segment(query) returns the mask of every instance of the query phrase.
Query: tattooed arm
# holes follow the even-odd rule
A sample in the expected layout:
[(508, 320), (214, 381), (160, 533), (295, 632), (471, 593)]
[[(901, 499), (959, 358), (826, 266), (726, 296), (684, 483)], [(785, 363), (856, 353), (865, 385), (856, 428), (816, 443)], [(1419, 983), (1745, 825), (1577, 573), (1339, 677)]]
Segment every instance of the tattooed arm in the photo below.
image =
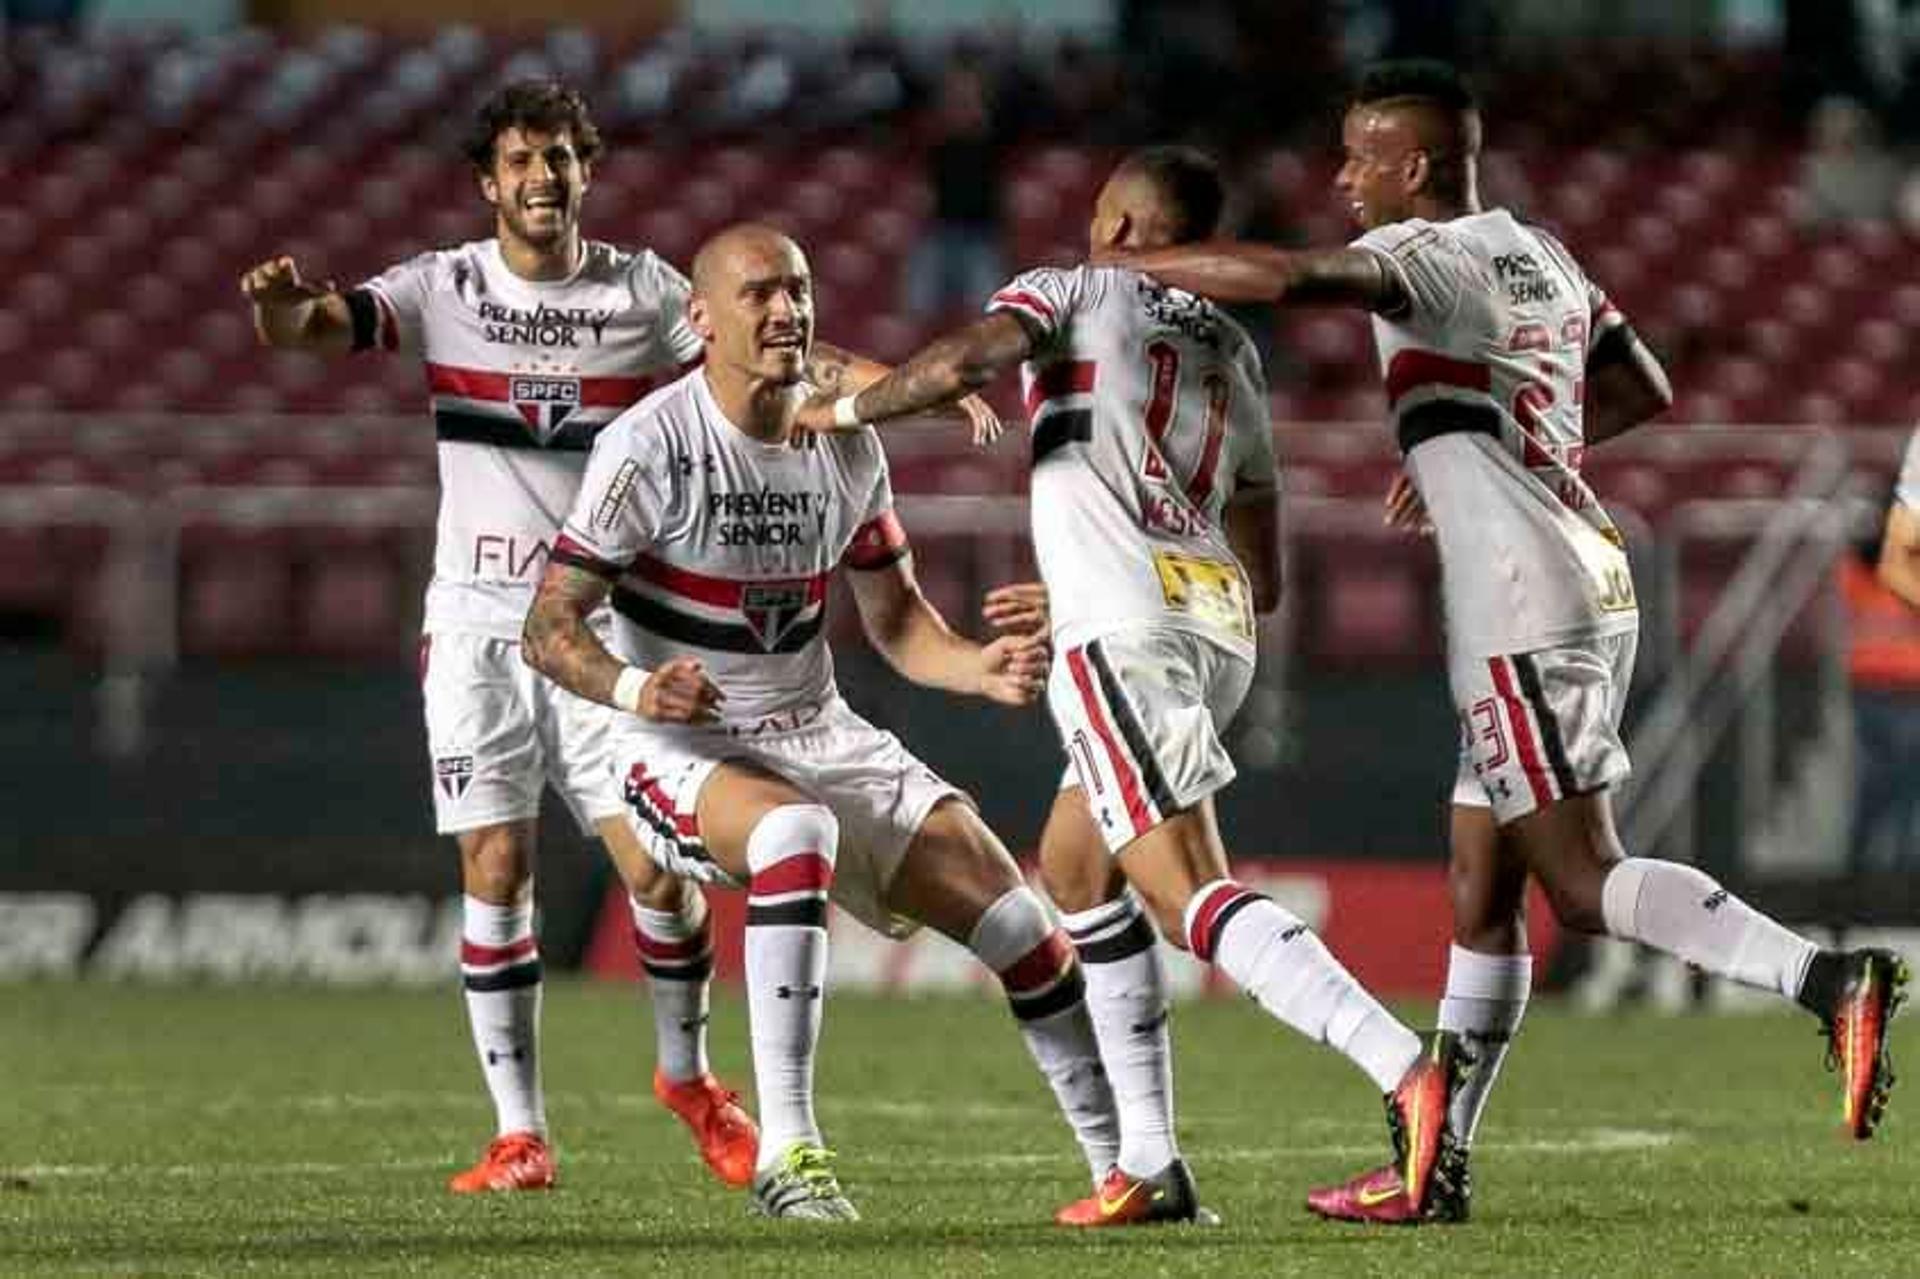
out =
[[(799, 425), (810, 431), (831, 432), (838, 429), (833, 420), (833, 407), (841, 397), (859, 393), (890, 375), (890, 367), (816, 339), (808, 361), (806, 380), (819, 390), (803, 402)], [(968, 394), (931, 407), (923, 413), (927, 417), (949, 420), (969, 426), (975, 444), (989, 444), (1004, 431), (996, 411), (978, 395)]]
[(853, 408), (862, 422), (875, 422), (919, 413), (952, 403), (983, 388), (1002, 372), (1016, 366), (1032, 353), (1034, 338), (1021, 318), (1004, 310), (990, 315), (935, 341), (879, 381), (859, 392)]
[[(675, 658), (651, 673), (641, 672), (610, 654), (586, 620), (610, 594), (611, 581), (600, 573), (555, 558), (548, 563), (522, 631), (522, 653), (528, 664), (576, 695), (653, 720), (670, 723), (709, 723), (716, 720), (723, 695), (695, 658)], [(644, 679), (637, 691), (622, 698), (621, 680), (629, 671)]]
[(586, 620), (608, 598), (612, 582), (596, 572), (556, 560), (548, 563), (522, 630), (522, 654), (527, 663), (567, 690), (588, 699), (613, 707), (613, 687), (625, 665), (609, 653)]

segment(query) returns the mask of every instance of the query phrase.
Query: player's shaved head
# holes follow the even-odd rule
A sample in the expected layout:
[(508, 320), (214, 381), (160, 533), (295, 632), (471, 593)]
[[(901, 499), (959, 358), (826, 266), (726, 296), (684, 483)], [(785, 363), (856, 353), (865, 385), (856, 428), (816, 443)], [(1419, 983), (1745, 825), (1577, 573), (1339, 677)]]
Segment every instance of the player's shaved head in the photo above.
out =
[(1204, 239), (1216, 233), (1225, 201), (1224, 186), (1218, 166), (1208, 154), (1189, 146), (1168, 145), (1138, 149), (1123, 159), (1105, 184), (1097, 200), (1093, 234), (1096, 244), (1115, 242), (1112, 237), (1121, 234), (1129, 247), (1150, 248)]
[(1459, 200), (1472, 188), (1472, 170), (1482, 146), (1482, 124), (1474, 95), (1456, 70), (1448, 64), (1426, 60), (1405, 60), (1376, 64), (1365, 72), (1352, 97), (1349, 114), (1364, 113), (1366, 127), (1386, 147), (1424, 153), (1434, 194), (1442, 199)]
[(727, 227), (707, 240), (696, 253), (691, 267), (691, 281), (694, 294), (711, 297), (734, 286), (757, 271), (769, 268), (784, 273), (796, 264), (803, 274), (806, 270), (805, 257), (796, 242), (776, 228), (759, 223), (741, 223)]

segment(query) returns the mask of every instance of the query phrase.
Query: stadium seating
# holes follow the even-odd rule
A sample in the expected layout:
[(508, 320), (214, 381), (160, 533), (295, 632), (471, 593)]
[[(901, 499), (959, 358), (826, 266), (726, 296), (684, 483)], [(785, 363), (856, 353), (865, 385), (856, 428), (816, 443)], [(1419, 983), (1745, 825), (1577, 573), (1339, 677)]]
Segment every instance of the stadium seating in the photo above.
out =
[[(417, 406), (421, 387), (403, 362), (371, 358), (333, 366), (253, 351), (233, 284), (241, 267), (274, 251), (293, 251), (313, 274), (351, 281), (421, 247), (485, 234), (488, 223), (452, 142), (464, 109), (482, 87), (512, 73), (567, 73), (592, 94), (614, 144), (599, 173), (589, 225), (609, 239), (647, 243), (681, 264), (717, 225), (750, 214), (787, 226), (813, 246), (828, 331), (890, 359), (907, 353), (929, 330), (900, 312), (899, 274), (929, 205), (914, 152), (880, 130), (899, 94), (843, 101), (848, 60), (890, 65), (882, 54), (766, 38), (696, 40), (681, 32), (638, 47), (573, 29), (520, 41), (458, 28), (416, 39), (345, 28), (301, 39), (250, 31), (195, 41), (166, 37), (22, 40), (0, 85), (18, 144), (0, 164), (15, 200), (0, 212), (0, 265), (13, 285), (0, 300), (0, 355), (36, 354), (0, 392), (0, 409), (387, 412)], [(1529, 97), (1523, 68), (1491, 86), (1498, 150), (1488, 163), (1489, 194), (1556, 228), (1667, 354), (1692, 417), (1822, 423), (1902, 423), (1916, 406), (1900, 375), (1920, 301), (1920, 255), (1901, 231), (1878, 225), (1807, 240), (1793, 225), (1797, 155), (1784, 130), (1739, 85), (1775, 69), (1757, 53), (1599, 48), (1554, 92)], [(1039, 140), (1017, 153), (1005, 175), (1009, 260), (1021, 264), (1080, 256), (1089, 201), (1114, 153)], [(1364, 325), (1307, 315), (1282, 323), (1290, 407), (1301, 416), (1339, 415), (1373, 379)], [(1282, 221), (1315, 242), (1347, 234), (1327, 191), (1333, 159), (1323, 152), (1274, 150), (1260, 164)], [(793, 143), (745, 126), (772, 121), (829, 134), (796, 167)], [(1661, 86), (1625, 132), (1612, 108), (1624, 82)], [(1591, 139), (1585, 150), (1549, 151), (1548, 136)], [(1512, 120), (1500, 116), (1501, 101), (1526, 102)]]

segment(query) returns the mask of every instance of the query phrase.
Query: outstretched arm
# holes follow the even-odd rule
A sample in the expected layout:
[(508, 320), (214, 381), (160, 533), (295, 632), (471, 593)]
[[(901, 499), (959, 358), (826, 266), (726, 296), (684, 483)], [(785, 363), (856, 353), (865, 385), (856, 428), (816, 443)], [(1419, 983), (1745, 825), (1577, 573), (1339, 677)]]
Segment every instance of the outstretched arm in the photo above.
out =
[(328, 283), (322, 284), (303, 280), (292, 258), (283, 256), (264, 261), (245, 272), (241, 279), (242, 292), (251, 302), (256, 333), (262, 343), (275, 348), (300, 348), (343, 352), (352, 348), (353, 323), (348, 301)]
[[(835, 406), (843, 397), (852, 397), (886, 378), (893, 370), (886, 365), (816, 339), (807, 364), (807, 380), (815, 389), (802, 406), (799, 424), (809, 430), (830, 431), (836, 429)], [(1004, 428), (995, 410), (979, 395), (967, 394), (953, 401), (936, 405), (927, 415), (967, 425), (976, 444), (987, 444), (998, 438)]]
[(1394, 312), (1406, 304), (1400, 283), (1374, 252), (1358, 249), (1291, 251), (1236, 241), (1206, 241), (1141, 252), (1106, 252), (1097, 256), (1098, 263), (1136, 269), (1176, 288), (1226, 302), (1264, 302), (1299, 305), (1345, 305), (1377, 312)]
[(651, 673), (626, 665), (607, 650), (586, 620), (610, 594), (611, 582), (605, 575), (557, 558), (549, 562), (524, 625), (521, 650), (528, 664), (576, 695), (662, 723), (713, 723), (723, 696), (694, 658), (674, 659)]
[(850, 407), (852, 418), (862, 422), (876, 422), (920, 413), (954, 402), (987, 386), (993, 379), (1030, 356), (1035, 342), (1024, 321), (1009, 312), (995, 312), (950, 335), (937, 339), (879, 381), (858, 392)]
[(848, 576), (867, 637), (895, 670), (914, 683), (1015, 706), (1031, 704), (1044, 690), (1050, 652), (1044, 631), (1004, 635), (983, 646), (955, 633), (918, 587), (909, 554), (882, 568), (850, 571)]

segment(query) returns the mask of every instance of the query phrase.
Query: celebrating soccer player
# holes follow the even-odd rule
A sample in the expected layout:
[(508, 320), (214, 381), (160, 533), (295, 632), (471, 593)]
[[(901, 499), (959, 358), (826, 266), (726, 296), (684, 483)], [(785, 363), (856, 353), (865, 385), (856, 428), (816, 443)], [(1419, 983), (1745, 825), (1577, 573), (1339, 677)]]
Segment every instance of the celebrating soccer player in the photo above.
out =
[[(1167, 937), (1218, 968), (1276, 1018), (1345, 1054), (1386, 1093), (1398, 1198), (1415, 1214), (1425, 1210), (1450, 1141), (1446, 1117), (1462, 1064), (1453, 1035), (1420, 1036), (1397, 1021), (1354, 979), (1299, 918), (1232, 879), (1212, 799), (1236, 774), (1220, 735), (1250, 688), (1255, 656), (1255, 617), (1278, 604), (1277, 486), (1265, 379), (1250, 338), (1211, 302), (1124, 267), (1029, 270), (992, 296), (988, 317), (932, 344), (884, 379), (808, 418), (817, 430), (888, 419), (951, 401), (1020, 364), (1032, 426), (1032, 538), (1051, 600), (1056, 656), (1047, 697), (1076, 781), (1053, 807), (1041, 858), (1087, 969), (1089, 998), (1121, 1116), (1122, 1153), (1095, 1195), (1060, 1211), (1061, 1223), (1096, 1227), (1194, 1216), (1193, 1182), (1173, 1142), (1163, 986), (1142, 907)], [(1139, 151), (1123, 161), (1098, 195), (1090, 229), (1093, 250), (1149, 250), (1213, 235), (1224, 199), (1214, 163), (1186, 147)]]
[[(808, 449), (792, 447), (793, 422), (807, 383), (814, 314), (810, 270), (798, 246), (775, 230), (749, 224), (720, 233), (695, 259), (689, 321), (707, 349), (704, 365), (617, 418), (596, 440), (586, 476), (525, 623), (527, 658), (571, 692), (625, 712), (613, 746), (633, 824), (664, 869), (747, 889), (746, 984), (762, 1139), (752, 1205), (768, 1217), (855, 1220), (813, 1112), (813, 1065), (826, 975), (828, 899), (881, 933), (899, 938), (923, 923), (963, 944), (999, 976), (1027, 1042), (1095, 1168), (1113, 1161), (1117, 1127), (1073, 949), (968, 799), (840, 700), (822, 628), (829, 576), (843, 567), (869, 640), (913, 682), (1017, 706), (1038, 699), (1050, 658), (1045, 632), (1007, 634), (983, 646), (954, 634), (920, 591), (875, 433), (837, 435)], [(615, 616), (610, 650), (592, 620), (609, 597)]]
[[(1417, 498), (1438, 546), (1446, 607), (1450, 682), (1464, 736), (1451, 819), (1455, 936), (1440, 1023), (1468, 1040), (1480, 1064), (1454, 1102), (1454, 1129), (1468, 1143), (1528, 998), (1530, 963), (1521, 913), (1528, 875), (1536, 877), (1565, 927), (1644, 943), (1712, 973), (1795, 1000), (1822, 1020), (1841, 1077), (1843, 1125), (1857, 1139), (1873, 1134), (1892, 1082), (1885, 1033), (1909, 976), (1904, 960), (1887, 950), (1826, 951), (1754, 910), (1695, 867), (1627, 854), (1614, 828), (1610, 789), (1630, 767), (1618, 732), (1639, 631), (1636, 596), (1622, 537), (1580, 475), (1582, 453), (1659, 413), (1672, 401), (1665, 373), (1620, 312), (1554, 238), (1479, 200), (1480, 113), (1457, 73), (1438, 63), (1384, 65), (1365, 77), (1343, 121), (1345, 159), (1336, 183), (1366, 233), (1348, 248), (1295, 253), (1233, 243), (1198, 245), (1126, 258), (1168, 284), (1228, 300), (1353, 306), (1372, 313), (1392, 420), (1412, 486), (1395, 507)], [(1387, 1167), (1311, 1196), (1311, 1207), (1328, 1217), (1405, 1221), (1420, 1205), (1384, 1194), (1399, 1175)], [(1465, 1148), (1426, 1215), (1459, 1220), (1468, 1212)]]
[(520, 659), (520, 628), (553, 537), (577, 490), (593, 436), (618, 412), (701, 352), (684, 318), (687, 281), (655, 255), (582, 239), (578, 218), (601, 142), (580, 96), (556, 83), (515, 83), (481, 106), (465, 148), (496, 221), (494, 237), (417, 256), (345, 292), (304, 280), (291, 258), (271, 258), (242, 279), (261, 339), (270, 345), (337, 351), (406, 351), (424, 359), (443, 482), (435, 561), (420, 650), (437, 828), (458, 840), (465, 896), (461, 967), (474, 1042), (497, 1113), (498, 1134), (480, 1162), (450, 1180), (454, 1192), (547, 1188), (555, 1181), (539, 1072), (538, 1029), (542, 973), (534, 931), (533, 858), (542, 785), (551, 783), (579, 822), (602, 840), (629, 889), (638, 956), (651, 981), (657, 1048), (654, 1094), (688, 1124), (713, 1172), (735, 1186), (750, 1180), (756, 1151), (753, 1122), (708, 1070), (706, 1036), (712, 941), (701, 893), (653, 867), (627, 824), (607, 753), (609, 712), (550, 685)]

